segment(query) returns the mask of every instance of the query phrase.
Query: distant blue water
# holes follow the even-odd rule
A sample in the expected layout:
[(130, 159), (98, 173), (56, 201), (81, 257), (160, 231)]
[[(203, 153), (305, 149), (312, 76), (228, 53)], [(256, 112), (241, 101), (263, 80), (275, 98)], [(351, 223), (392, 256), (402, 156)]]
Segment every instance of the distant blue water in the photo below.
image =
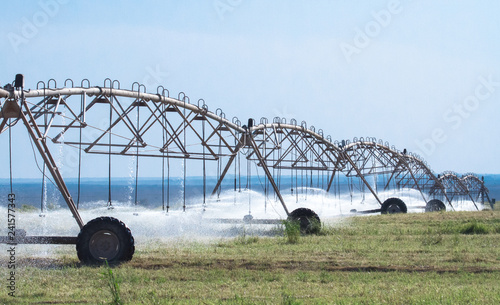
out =
[[(147, 178), (139, 179), (136, 196), (136, 188), (135, 179), (125, 178), (111, 178), (111, 202), (130, 203), (135, 204), (137, 197), (137, 204), (152, 208), (161, 207), (164, 203), (167, 204), (167, 199), (173, 206), (184, 203), (184, 192), (183, 179), (179, 178), (172, 178), (164, 183), (164, 194), (162, 198), (162, 182), (161, 178)], [(65, 181), (70, 193), (73, 198), (75, 203), (79, 202), (81, 207), (87, 207), (99, 203), (105, 205), (108, 201), (109, 195), (108, 178), (86, 178), (81, 180), (80, 187), (80, 194), (78, 197), (78, 184), (76, 179), (68, 179)], [(16, 195), (16, 200), (18, 204), (27, 204), (40, 207), (42, 202), (42, 180), (34, 179), (16, 179), (13, 184), (13, 191)], [(194, 198), (198, 199), (203, 198), (203, 182), (202, 178), (186, 178), (186, 203), (194, 202)], [(65, 207), (66, 205), (64, 200), (55, 186), (50, 182), (46, 180), (46, 189), (44, 197), (48, 206), (56, 206)], [(0, 199), (10, 193), (10, 182), (3, 178), (0, 182)], [(212, 190), (215, 186), (215, 179), (211, 178), (207, 178), (206, 197), (210, 196)], [(226, 181), (223, 186), (225, 190), (229, 187)]]
[[(137, 204), (149, 208), (158, 208), (168, 204), (172, 208), (181, 208), (184, 202), (184, 188), (186, 205), (203, 203), (203, 177), (187, 177), (185, 184), (182, 178), (172, 178), (164, 183), (164, 194), (162, 198), (162, 178), (140, 178), (138, 182), (137, 195)], [(105, 206), (108, 201), (108, 178), (86, 178), (81, 180), (80, 187), (80, 195), (78, 199), (78, 187), (77, 180), (73, 178), (65, 181), (75, 203), (79, 202), (80, 207), (85, 208), (101, 205)], [(40, 208), (42, 201), (42, 179), (14, 179), (13, 190), (16, 195), (16, 201), (17, 205), (26, 204)], [(111, 195), (111, 202), (136, 204), (136, 197), (135, 178), (112, 178)], [(56, 187), (47, 181), (45, 194), (46, 206), (66, 208), (66, 204)], [(279, 182), (281, 189), (288, 192), (292, 189), (301, 192), (301, 186), (310, 185), (311, 181), (310, 176), (306, 181), (289, 177), (283, 177)], [(490, 198), (500, 198), (500, 175), (484, 175), (486, 185), (490, 192)], [(9, 179), (0, 179), (0, 202), (7, 202), (7, 196), (10, 192)], [(264, 177), (252, 177), (250, 185), (252, 190), (264, 193)], [(341, 193), (349, 193), (347, 178), (341, 177), (336, 185), (336, 190), (330, 190), (333, 195), (339, 188)], [(208, 200), (216, 183), (216, 177), (207, 177), (205, 195)], [(235, 180), (233, 176), (227, 176), (222, 185), (222, 191), (234, 189)], [(313, 176), (312, 183), (313, 187), (326, 189), (326, 175), (323, 179)], [(247, 185), (247, 180), (243, 176), (240, 181), (236, 181), (236, 189), (245, 189)], [(268, 192), (273, 197), (271, 185), (267, 184)], [(359, 185), (353, 189), (359, 192)]]
[[(207, 202), (217, 182), (216, 177), (206, 177), (205, 193), (203, 189), (203, 177), (186, 177), (185, 188), (183, 178), (175, 178), (164, 181), (162, 197), (162, 178), (139, 178), (137, 190), (137, 204), (149, 208), (157, 208), (167, 205), (173, 208), (180, 208), (184, 203), (184, 196), (186, 205), (203, 203), (204, 193)], [(68, 178), (65, 182), (75, 203), (79, 203), (79, 207), (95, 207), (97, 203), (104, 206), (108, 203), (109, 191), (107, 178), (86, 178), (81, 180), (80, 187), (80, 196), (78, 196), (78, 184), (76, 178)], [(26, 204), (40, 208), (42, 202), (42, 179), (14, 179), (13, 191), (16, 195), (17, 205)], [(135, 178), (111, 178), (111, 202), (136, 204), (136, 191)], [(298, 188), (300, 193), (302, 186), (312, 185), (312, 187), (326, 189), (327, 179), (326, 175), (319, 177), (315, 175), (312, 181), (310, 176), (299, 178), (283, 177), (277, 182), (283, 192)], [(251, 178), (249, 186), (246, 177), (242, 176), (240, 180), (235, 180), (234, 175), (228, 175), (224, 180), (219, 191), (234, 190), (245, 190), (248, 186), (254, 191), (264, 193), (265, 180), (263, 176)], [(44, 195), (46, 206), (53, 207), (66, 207), (66, 203), (55, 186), (47, 180)], [(0, 179), (0, 201), (10, 193), (10, 184), (8, 179)], [(337, 186), (341, 192), (348, 192), (347, 179), (341, 178)], [(268, 181), (266, 188), (269, 196), (275, 196)]]

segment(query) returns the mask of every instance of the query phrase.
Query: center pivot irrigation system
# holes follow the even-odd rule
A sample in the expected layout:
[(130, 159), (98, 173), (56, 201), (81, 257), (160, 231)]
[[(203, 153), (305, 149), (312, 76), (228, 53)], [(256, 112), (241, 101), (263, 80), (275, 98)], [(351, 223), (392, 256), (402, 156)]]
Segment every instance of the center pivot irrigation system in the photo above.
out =
[[(146, 93), (146, 87), (135, 82), (130, 90), (120, 89), (120, 82), (106, 79), (103, 87), (91, 86), (89, 80), (83, 80), (78, 88), (71, 79), (65, 80), (63, 88), (58, 88), (55, 80), (38, 83), (36, 89), (24, 90), (24, 75), (18, 74), (13, 82), (0, 89), (0, 134), (8, 134), (11, 143), (11, 128), (24, 125), (34, 146), (44, 161), (43, 171), (47, 169), (81, 230), (77, 237), (51, 236), (26, 236), (25, 232), (18, 231), (15, 238), (0, 237), (2, 243), (76, 244), (78, 257), (83, 263), (117, 262), (130, 260), (134, 253), (134, 238), (124, 223), (113, 217), (100, 217), (85, 223), (79, 213), (80, 187), (75, 201), (68, 189), (50, 150), (50, 142), (73, 146), (79, 153), (78, 182), (80, 186), (82, 152), (108, 156), (109, 196), (108, 204), (111, 205), (111, 171), (113, 155), (136, 157), (137, 172), (140, 158), (160, 158), (162, 174), (162, 199), (164, 203), (165, 169), (170, 170), (169, 159), (178, 158), (183, 162), (184, 183), (186, 178), (186, 160), (195, 160), (197, 168), (203, 169), (203, 204), (205, 205), (207, 189), (207, 163), (217, 163), (217, 179), (211, 196), (217, 196), (228, 173), (234, 173), (234, 190), (241, 181), (241, 156), (264, 173), (264, 193), (272, 193), (290, 219), (299, 221), (303, 231), (313, 231), (319, 221), (318, 214), (305, 207), (289, 211), (283, 197), (284, 179), (288, 181), (287, 188), (296, 193), (305, 187), (323, 188), (325, 194), (340, 192), (339, 175), (346, 177), (351, 193), (355, 184), (372, 195), (381, 208), (362, 212), (407, 213), (407, 206), (399, 197), (384, 198), (379, 190), (383, 181), (382, 189), (415, 189), (426, 204), (425, 211), (446, 210), (447, 205), (454, 211), (453, 202), (460, 198), (471, 201), (478, 210), (476, 202), (490, 201), (484, 181), (472, 173), (460, 177), (451, 171), (436, 176), (419, 156), (390, 147), (388, 143), (372, 138), (336, 141), (304, 122), (275, 118), (271, 123), (263, 117), (258, 124), (251, 118), (245, 126), (236, 118), (228, 120), (222, 110), (210, 111), (202, 99), (195, 104), (182, 92), (175, 99), (160, 85), (155, 93)], [(243, 220), (258, 223), (251, 215), (246, 215)], [(11, 186), (10, 201), (16, 200)], [(251, 176), (251, 167), (247, 167), (247, 176)], [(13, 153), (9, 144), (9, 155)]]

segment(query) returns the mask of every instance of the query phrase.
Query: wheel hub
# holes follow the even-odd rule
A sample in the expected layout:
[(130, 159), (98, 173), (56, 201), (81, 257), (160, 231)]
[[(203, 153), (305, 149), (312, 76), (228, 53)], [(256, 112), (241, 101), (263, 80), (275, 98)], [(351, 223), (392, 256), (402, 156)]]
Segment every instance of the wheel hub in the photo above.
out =
[(102, 260), (111, 260), (118, 254), (119, 250), (119, 240), (117, 236), (114, 232), (107, 230), (101, 230), (92, 235), (89, 245), (89, 250), (92, 256), (97, 259)]
[(402, 212), (401, 209), (398, 204), (390, 204), (387, 209), (387, 212), (391, 214), (397, 213), (401, 213)]
[(432, 203), (431, 210), (432, 211), (441, 211), (441, 206), (438, 204), (434, 203), (433, 205)]

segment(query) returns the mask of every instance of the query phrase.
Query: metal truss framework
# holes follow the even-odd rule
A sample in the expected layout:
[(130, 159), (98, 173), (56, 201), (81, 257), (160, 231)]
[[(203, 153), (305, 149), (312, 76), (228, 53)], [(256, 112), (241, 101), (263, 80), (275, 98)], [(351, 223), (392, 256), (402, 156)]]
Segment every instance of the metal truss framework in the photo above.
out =
[(342, 173), (346, 176), (358, 178), (382, 206), (377, 189), (367, 181), (367, 177), (385, 175), (387, 179), (384, 190), (393, 184), (400, 188), (417, 189), (426, 203), (433, 197), (441, 197), (453, 208), (452, 201), (461, 196), (475, 203), (480, 199), (483, 203), (485, 196), (489, 201), (488, 192), (483, 180), (470, 173), (460, 177), (456, 174), (449, 172), (436, 176), (420, 157), (405, 150), (401, 151), (376, 138), (363, 138), (339, 142), (303, 122), (299, 125), (294, 119), (289, 122), (277, 117), (271, 123), (263, 117), (258, 125), (252, 118), (245, 127), (236, 117), (229, 121), (220, 108), (212, 113), (202, 99), (193, 105), (187, 96), (181, 93), (176, 98), (170, 97), (168, 91), (160, 86), (155, 93), (147, 93), (143, 85), (134, 82), (131, 90), (120, 89), (120, 82), (106, 79), (103, 87), (91, 87), (88, 80), (82, 81), (80, 87), (74, 87), (72, 80), (66, 80), (64, 88), (58, 88), (54, 79), (46, 83), (40, 82), (35, 90), (25, 90), (8, 85), (0, 90), (0, 134), (20, 121), (24, 124), (48, 167), (67, 203), (81, 227), (83, 223), (47, 146), (47, 140), (68, 145), (90, 154), (123, 155), (142, 157), (175, 158), (209, 161), (227, 159), (213, 192), (217, 191), (237, 156), (244, 152), (247, 159), (255, 162), (264, 171), (287, 214), (289, 213), (276, 182), (281, 171), (295, 172), (304, 171), (325, 173), (328, 179), (324, 190), (330, 191), (335, 177)]

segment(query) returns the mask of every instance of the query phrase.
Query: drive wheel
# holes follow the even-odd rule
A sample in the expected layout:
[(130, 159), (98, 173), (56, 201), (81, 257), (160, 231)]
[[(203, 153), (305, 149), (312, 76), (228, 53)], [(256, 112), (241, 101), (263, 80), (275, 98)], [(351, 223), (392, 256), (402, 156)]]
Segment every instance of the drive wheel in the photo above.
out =
[(314, 234), (319, 233), (321, 228), (321, 224), (319, 216), (315, 212), (310, 209), (306, 208), (298, 208), (290, 213), (288, 220), (293, 221), (299, 221), (301, 233), (306, 234)]
[(76, 248), (78, 257), (83, 264), (102, 264), (105, 260), (110, 264), (114, 264), (125, 261), (131, 260), (135, 250), (134, 239), (129, 228), (122, 222), (116, 218), (108, 217), (99, 217), (88, 222), (81, 230), (77, 238)]
[(407, 213), (407, 207), (406, 205), (401, 199), (397, 198), (389, 198), (382, 204), (381, 211), (382, 214), (388, 214), (403, 213)]
[(426, 205), (425, 212), (431, 212), (442, 211), (446, 211), (446, 207), (442, 201), (437, 199), (431, 199)]

